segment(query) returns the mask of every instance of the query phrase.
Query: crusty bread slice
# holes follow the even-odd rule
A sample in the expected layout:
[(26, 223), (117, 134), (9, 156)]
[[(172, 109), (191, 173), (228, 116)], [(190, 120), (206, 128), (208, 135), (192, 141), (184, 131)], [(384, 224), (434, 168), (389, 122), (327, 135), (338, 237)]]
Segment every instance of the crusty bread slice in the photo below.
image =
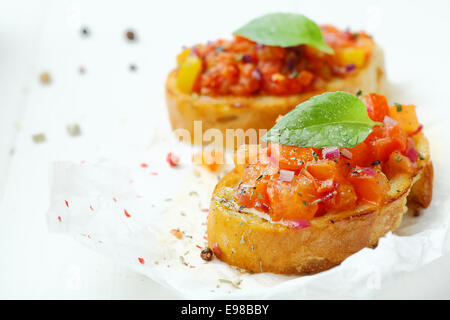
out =
[(364, 93), (374, 92), (384, 94), (385, 90), (385, 75), (383, 50), (376, 45), (374, 51), (367, 66), (353, 76), (344, 78), (337, 78), (329, 82), (322, 90), (300, 94), (284, 96), (269, 96), (265, 95), (249, 96), (221, 96), (217, 97), (201, 96), (194, 94), (185, 94), (179, 91), (176, 86), (176, 69), (169, 74), (166, 83), (166, 99), (171, 125), (174, 130), (180, 128), (186, 129), (190, 132), (192, 140), (194, 139), (194, 121), (202, 121), (203, 132), (212, 128), (221, 130), (224, 135), (226, 129), (270, 129), (279, 115), (283, 115), (287, 113), (300, 103), (307, 100), (313, 96), (326, 92), (337, 91), (346, 91), (355, 94), (359, 89)]
[(241, 177), (236, 170), (229, 172), (216, 186), (211, 202), (207, 228), (209, 246), (216, 246), (220, 252), (219, 258), (226, 263), (254, 272), (270, 272), (282, 274), (307, 274), (323, 271), (339, 264), (349, 256), (365, 247), (373, 247), (377, 245), (378, 239), (388, 232), (396, 229), (401, 223), (403, 214), (407, 211), (407, 200), (418, 206), (427, 207), (431, 201), (433, 180), (433, 167), (430, 159), (427, 140), (422, 132), (413, 136), (417, 149), (424, 156), (424, 160), (418, 160), (418, 172), (414, 175), (400, 174), (391, 178), (387, 203), (381, 207), (373, 207), (362, 205), (351, 211), (331, 212), (311, 220), (311, 226), (301, 229), (296, 229), (277, 223), (273, 223), (252, 212), (245, 213), (239, 210), (239, 205), (235, 202), (234, 193)]

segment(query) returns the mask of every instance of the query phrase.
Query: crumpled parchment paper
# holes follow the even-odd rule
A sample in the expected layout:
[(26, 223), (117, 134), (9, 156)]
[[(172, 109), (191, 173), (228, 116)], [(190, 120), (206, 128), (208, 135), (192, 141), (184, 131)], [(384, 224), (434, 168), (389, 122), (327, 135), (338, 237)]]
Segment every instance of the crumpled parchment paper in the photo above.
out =
[[(370, 298), (390, 280), (402, 273), (414, 270), (440, 257), (450, 250), (450, 185), (448, 181), (450, 171), (445, 164), (446, 155), (440, 147), (440, 128), (434, 128), (427, 133), (431, 142), (431, 153), (435, 168), (434, 198), (430, 207), (419, 217), (405, 216), (401, 228), (381, 238), (376, 249), (366, 248), (348, 258), (339, 266), (319, 274), (307, 276), (285, 276), (268, 273), (250, 274), (215, 259), (208, 263), (201, 259), (200, 252), (206, 243), (205, 237), (207, 212), (212, 191), (218, 180), (231, 166), (227, 164), (218, 175), (192, 164), (191, 158), (195, 148), (175, 143), (157, 143), (148, 150), (148, 161), (142, 160), (145, 165), (141, 166), (134, 159), (132, 164), (121, 164), (105, 161), (98, 163), (82, 163), (60, 162), (53, 164), (50, 177), (51, 199), (47, 216), (49, 229), (54, 232), (66, 233), (93, 249), (161, 284), (171, 287), (187, 298), (281, 298), (285, 299), (320, 298), (335, 296), (354, 298)], [(170, 150), (181, 157), (181, 166), (172, 169), (164, 159)], [(169, 232), (173, 229), (178, 229), (184, 234), (181, 240)]]

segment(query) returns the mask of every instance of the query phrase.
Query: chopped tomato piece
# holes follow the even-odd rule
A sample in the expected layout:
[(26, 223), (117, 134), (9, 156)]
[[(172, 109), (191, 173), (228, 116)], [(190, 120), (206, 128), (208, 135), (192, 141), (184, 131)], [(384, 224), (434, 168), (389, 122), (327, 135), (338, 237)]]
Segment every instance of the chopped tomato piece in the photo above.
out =
[(350, 184), (342, 184), (338, 185), (333, 196), (328, 199), (325, 199), (324, 204), (325, 207), (330, 210), (336, 211), (354, 208), (358, 200), (355, 191), (354, 187)]
[(372, 146), (372, 152), (374, 156), (377, 160), (384, 161), (387, 159), (392, 152), (401, 148), (402, 146), (396, 141), (393, 140), (389, 138), (382, 138), (375, 141)]
[(300, 174), (290, 183), (276, 179), (269, 181), (267, 191), (270, 201), (270, 206), (272, 210), (271, 216), (274, 221), (278, 221), (282, 219), (289, 220), (303, 219), (308, 220), (312, 219), (317, 211), (318, 207), (317, 202), (313, 202), (319, 198), (316, 192), (316, 185), (314, 181), (305, 176)]
[(412, 174), (415, 169), (413, 164), (409, 158), (403, 155), (398, 151), (394, 151), (389, 157), (388, 161), (383, 165), (383, 171), (389, 179), (397, 174), (402, 173)]
[(348, 152), (349, 150), (352, 155), (352, 158), (350, 162), (354, 165), (361, 166), (366, 167), (364, 166), (368, 166), (374, 161), (372, 158), (370, 149), (368, 145), (364, 142), (361, 143), (351, 148), (348, 148)]
[(394, 106), (389, 107), (389, 115), (392, 119), (397, 120), (402, 128), (409, 134), (415, 131), (419, 127), (419, 123), (417, 117), (414, 105), (403, 105), (397, 104)]
[(333, 179), (329, 179), (322, 181), (318, 181), (319, 183), (319, 187), (317, 188), (317, 192), (322, 195), (334, 191), (335, 187), (335, 185)]
[(253, 186), (242, 184), (239, 187), (236, 193), (236, 197), (238, 198), (240, 204), (246, 207), (255, 207), (261, 209), (266, 212), (269, 207), (269, 200), (267, 194), (267, 180), (258, 183), (257, 185)]
[(354, 187), (359, 200), (364, 202), (368, 202), (379, 205), (383, 203), (385, 199), (386, 194), (389, 189), (389, 183), (386, 177), (383, 173), (371, 169), (371, 171), (367, 172), (362, 168), (356, 167), (349, 176), (348, 179)]
[(319, 160), (319, 161), (311, 163), (307, 165), (307, 171), (315, 178), (319, 180), (326, 180), (330, 179), (333, 180), (335, 176), (336, 170), (336, 164), (334, 161), (326, 160)]
[(291, 170), (299, 170), (303, 167), (305, 163), (313, 160), (314, 158), (315, 152), (313, 148), (308, 148), (294, 147), (285, 145), (275, 144), (270, 144), (269, 149), (270, 158), (274, 164), (279, 166), (280, 169)]
[(373, 128), (371, 134), (366, 138), (365, 142), (369, 144), (372, 155), (375, 160), (383, 161), (387, 160), (390, 154), (396, 150), (401, 151), (405, 151), (407, 138), (406, 132), (397, 125), (391, 127), (384, 125), (386, 126), (378, 126)]
[(269, 199), (267, 195), (267, 184), (272, 175), (276, 173), (276, 169), (269, 166), (264, 165), (260, 163), (249, 164), (243, 172), (241, 182), (236, 191), (236, 196), (240, 204), (249, 207), (256, 207), (266, 212), (269, 207)]
[(366, 96), (362, 97), (362, 101), (366, 104), (367, 110), (370, 118), (374, 121), (382, 122), (383, 121), (385, 116), (389, 114), (389, 106), (387, 100), (385, 96), (373, 93), (371, 93)]

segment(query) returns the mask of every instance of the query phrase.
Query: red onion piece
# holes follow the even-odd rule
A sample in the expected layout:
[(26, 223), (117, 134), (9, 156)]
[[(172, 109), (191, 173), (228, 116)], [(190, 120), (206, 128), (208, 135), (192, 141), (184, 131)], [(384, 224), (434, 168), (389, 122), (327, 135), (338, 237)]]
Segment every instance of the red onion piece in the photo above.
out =
[(413, 147), (409, 149), (408, 149), (405, 155), (411, 160), (411, 162), (415, 163), (416, 162), (419, 155), (418, 151)]
[(256, 79), (257, 80), (261, 80), (262, 78), (261, 72), (257, 69), (254, 69), (251, 74), (252, 78)]
[(395, 126), (399, 123), (397, 121), (387, 116), (385, 116), (383, 122), (386, 126)]
[(251, 55), (249, 54), (244, 54), (242, 60), (244, 63), (251, 63), (252, 61)]
[(294, 171), (286, 170), (281, 169), (279, 178), (280, 180), (289, 182), (292, 181), (292, 180), (294, 176)]
[(339, 152), (339, 148), (337, 147), (326, 147), (322, 149), (322, 156), (324, 159), (328, 159), (331, 160), (339, 158), (340, 153)]
[(375, 170), (371, 168), (365, 167), (367, 168), (364, 168), (360, 171), (363, 173), (370, 176), (375, 176), (376, 174), (376, 170)]
[(212, 247), (212, 250), (215, 255), (220, 259), (221, 255), (222, 257), (222, 252), (220, 248), (219, 247), (217, 242), (215, 242)]
[(423, 126), (421, 123), (418, 128), (409, 134), (411, 136), (412, 136), (420, 132), (421, 130), (422, 132)]
[(340, 152), (343, 156), (351, 160), (352, 158), (352, 154), (349, 150), (345, 149), (341, 149)]
[(270, 208), (264, 203), (260, 202), (256, 202), (255, 204), (255, 208), (259, 209), (264, 212), (267, 213), (269, 212)]
[(356, 69), (356, 68), (355, 64), (348, 64), (346, 67), (346, 71), (349, 72), (350, 72)]
[(289, 220), (289, 225), (293, 227), (295, 229), (302, 229), (311, 226), (311, 223), (309, 221), (300, 219), (298, 220)]

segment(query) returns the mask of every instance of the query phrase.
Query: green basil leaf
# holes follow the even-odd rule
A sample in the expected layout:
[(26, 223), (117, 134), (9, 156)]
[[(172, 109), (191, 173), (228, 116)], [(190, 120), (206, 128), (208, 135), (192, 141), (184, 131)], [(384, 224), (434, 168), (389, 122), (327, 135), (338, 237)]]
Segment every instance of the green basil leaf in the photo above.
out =
[(273, 142), (291, 146), (308, 147), (312, 147), (319, 148), (332, 146), (350, 148), (364, 141), (371, 131), (373, 126), (380, 124), (371, 120), (368, 115), (365, 104), (359, 99), (350, 93), (342, 92), (329, 92), (314, 97), (307, 101), (300, 104), (294, 109), (288, 113), (271, 129), (267, 133), (262, 139), (268, 142)]
[(242, 36), (261, 44), (275, 46), (288, 47), (300, 45), (304, 44), (309, 45), (327, 53), (332, 54), (333, 50), (324, 42), (321, 30), (316, 23), (301, 14), (283, 13), (272, 13), (256, 18), (234, 32), (234, 34)]

